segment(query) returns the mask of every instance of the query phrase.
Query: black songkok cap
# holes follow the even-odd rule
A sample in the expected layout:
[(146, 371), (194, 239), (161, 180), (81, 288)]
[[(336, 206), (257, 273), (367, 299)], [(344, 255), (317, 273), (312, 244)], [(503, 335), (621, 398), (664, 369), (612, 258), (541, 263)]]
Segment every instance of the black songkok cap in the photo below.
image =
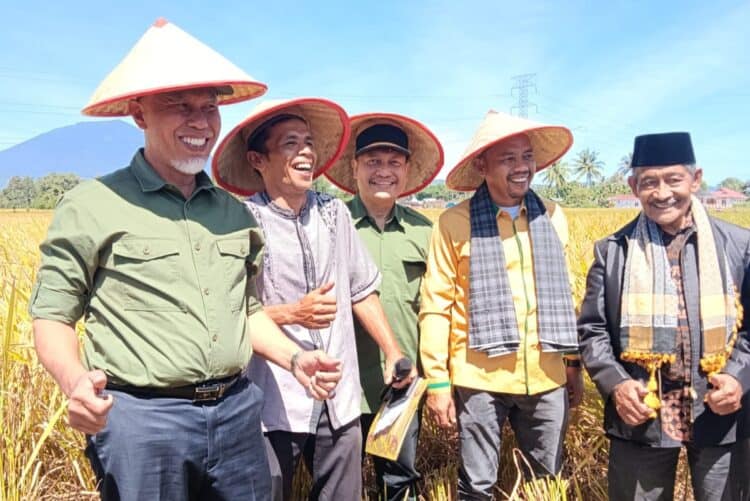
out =
[(643, 167), (666, 166), (681, 164), (695, 164), (696, 162), (689, 132), (671, 132), (642, 135), (635, 137), (631, 167)]

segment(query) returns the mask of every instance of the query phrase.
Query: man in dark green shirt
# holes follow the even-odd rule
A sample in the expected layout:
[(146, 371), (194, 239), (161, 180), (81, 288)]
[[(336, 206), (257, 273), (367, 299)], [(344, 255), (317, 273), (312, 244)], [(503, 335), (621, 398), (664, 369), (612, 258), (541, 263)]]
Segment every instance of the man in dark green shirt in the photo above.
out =
[[(356, 196), (347, 204), (357, 231), (383, 276), (379, 291), (381, 302), (401, 350), (408, 359), (418, 360), (418, 337), (419, 289), (425, 269), (432, 224), (429, 219), (412, 209), (396, 203), (397, 199), (420, 191), (435, 177), (443, 163), (443, 153), (439, 142), (425, 126), (409, 118), (398, 115), (378, 113), (351, 117), (353, 135), (340, 160), (326, 174), (333, 183)], [(415, 414), (396, 462), (373, 456), (380, 496), (393, 500), (416, 499), (416, 480), (420, 477), (415, 468), (416, 447), (419, 429), (419, 418)], [(384, 359), (378, 347), (359, 325), (355, 323), (361, 385), (363, 392), (361, 419), (363, 434), (367, 434), (380, 404), (380, 396), (384, 386), (383, 373)]]
[[(218, 105), (259, 96), (266, 87), (172, 24), (159, 19), (99, 87), (83, 113), (96, 116), (131, 116), (144, 133), (146, 145), (135, 154), (130, 166), (81, 185), (67, 193), (58, 206), (41, 250), (42, 261), (29, 305), (38, 357), (68, 397), (69, 425), (87, 435), (87, 450), (103, 499), (140, 500), (173, 496), (180, 499), (269, 499), (269, 473), (260, 426), (261, 390), (241, 374), (253, 351), (290, 370), (315, 398), (326, 398), (340, 377), (339, 363), (320, 352), (302, 352), (281, 333), (254, 297), (251, 277), (257, 272), (263, 240), (257, 225), (241, 203), (214, 185), (202, 170), (221, 129)], [(82, 356), (74, 324), (82, 317), (85, 321)]]

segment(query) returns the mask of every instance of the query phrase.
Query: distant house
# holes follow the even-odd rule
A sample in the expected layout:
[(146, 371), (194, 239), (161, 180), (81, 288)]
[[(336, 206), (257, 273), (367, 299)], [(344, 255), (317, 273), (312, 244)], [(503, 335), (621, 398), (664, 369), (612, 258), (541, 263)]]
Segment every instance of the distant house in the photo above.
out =
[(607, 199), (611, 207), (618, 208), (639, 208), (641, 207), (639, 199), (632, 194), (621, 194), (612, 196)]
[(747, 196), (739, 192), (726, 188), (720, 188), (714, 191), (700, 194), (698, 196), (701, 201), (707, 208), (716, 209), (724, 209), (733, 207), (737, 203), (744, 202), (748, 200)]
[(436, 208), (443, 209), (446, 205), (446, 201), (441, 199), (435, 198), (426, 198), (421, 201), (422, 203), (422, 208)]

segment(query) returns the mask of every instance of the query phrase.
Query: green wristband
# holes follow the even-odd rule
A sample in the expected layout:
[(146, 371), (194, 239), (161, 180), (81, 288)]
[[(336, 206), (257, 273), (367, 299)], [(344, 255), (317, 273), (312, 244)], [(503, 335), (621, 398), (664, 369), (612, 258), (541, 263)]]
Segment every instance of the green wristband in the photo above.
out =
[(450, 387), (451, 383), (449, 381), (446, 381), (442, 382), (430, 383), (427, 385), (427, 389), (430, 390), (439, 389), (443, 388)]

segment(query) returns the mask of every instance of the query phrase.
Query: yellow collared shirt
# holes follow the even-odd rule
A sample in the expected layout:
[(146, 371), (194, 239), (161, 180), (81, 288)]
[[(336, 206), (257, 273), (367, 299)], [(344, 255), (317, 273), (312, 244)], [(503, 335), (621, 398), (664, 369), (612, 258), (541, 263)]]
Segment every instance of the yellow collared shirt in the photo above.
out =
[[(422, 284), (420, 318), (420, 350), (423, 369), (432, 386), (430, 392), (450, 391), (450, 384), (486, 391), (514, 394), (536, 394), (554, 389), (565, 383), (566, 373), (562, 354), (542, 352), (537, 333), (536, 298), (530, 238), (525, 206), (521, 207), (518, 217), (513, 221), (507, 212), (500, 210), (497, 215), (498, 230), (503, 246), (508, 276), (513, 297), (521, 342), (518, 352), (489, 358), (485, 353), (468, 349), (468, 327), (470, 232), (470, 199), (460, 204), (442, 213), (432, 235), (426, 273)], [(552, 223), (561, 240), (563, 248), (567, 248), (568, 228), (566, 219), (560, 207), (553, 203), (544, 201)]]

